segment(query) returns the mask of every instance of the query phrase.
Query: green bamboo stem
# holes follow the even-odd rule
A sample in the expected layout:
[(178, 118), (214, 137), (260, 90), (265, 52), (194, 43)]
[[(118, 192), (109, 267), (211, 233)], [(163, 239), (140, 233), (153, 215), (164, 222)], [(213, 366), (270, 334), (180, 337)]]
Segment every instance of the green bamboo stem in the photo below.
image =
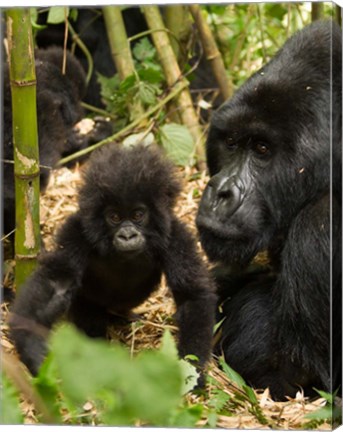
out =
[(170, 101), (177, 96), (177, 94), (181, 92), (189, 85), (187, 81), (183, 81), (176, 84), (175, 88), (164, 98), (158, 102), (155, 106), (136, 119), (131, 123), (113, 135), (95, 144), (77, 152), (60, 160), (58, 164), (60, 166), (69, 162), (79, 157), (87, 154), (104, 145), (111, 143), (120, 138), (124, 135), (138, 126), (146, 119), (153, 115), (157, 111), (159, 110)]
[(311, 20), (313, 21), (318, 20), (322, 18), (324, 13), (324, 3), (320, 2), (313, 2), (311, 5)]
[(7, 10), (7, 33), (9, 52), (12, 105), (14, 160), (15, 190), (16, 198), (16, 222), (15, 245), (16, 266), (15, 279), (17, 290), (36, 267), (36, 261), (40, 246), (39, 207), (39, 157), (36, 107), (36, 83), (33, 42), (30, 15), (29, 9), (16, 8)]
[[(129, 76), (136, 73), (132, 56), (121, 11), (119, 6), (103, 6), (103, 14), (107, 33), (113, 59), (117, 69), (120, 79), (123, 80)], [(143, 109), (139, 100), (129, 107), (130, 111), (130, 117), (134, 119), (143, 113)]]
[[(177, 103), (179, 108), (179, 112), (182, 122), (189, 130), (195, 142), (196, 154), (199, 166), (205, 161), (204, 140), (204, 135), (199, 123), (188, 88), (186, 88), (177, 96)], [(183, 81), (182, 75), (175, 55), (168, 36), (164, 30), (157, 32), (153, 32), (151, 35), (161, 63), (166, 79), (168, 85), (172, 86), (179, 80)], [(149, 28), (152, 30), (165, 28), (164, 24), (157, 6), (152, 5), (150, 6), (143, 6), (142, 10), (144, 14)]]
[(207, 60), (210, 62), (212, 70), (224, 99), (228, 99), (232, 94), (232, 87), (230, 82), (228, 79), (224, 63), (213, 36), (211, 30), (209, 26), (205, 20), (201, 12), (200, 6), (196, 4), (189, 5), (189, 9), (193, 17), (195, 23), (199, 32), (202, 44)]
[(183, 54), (185, 50), (183, 45), (188, 42), (191, 31), (191, 22), (188, 11), (185, 5), (179, 4), (172, 4), (164, 7), (164, 18), (166, 26), (174, 36), (171, 40), (171, 44), (178, 61), (182, 60)]

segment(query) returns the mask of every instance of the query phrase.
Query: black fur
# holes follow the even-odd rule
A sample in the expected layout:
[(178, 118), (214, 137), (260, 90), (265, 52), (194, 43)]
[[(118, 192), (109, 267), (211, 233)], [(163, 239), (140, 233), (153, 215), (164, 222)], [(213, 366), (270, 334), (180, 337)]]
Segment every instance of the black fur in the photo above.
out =
[[(12, 310), (11, 334), (21, 358), (35, 375), (46, 352), (45, 337), (37, 328), (50, 330), (54, 323), (66, 312), (71, 321), (90, 336), (104, 336), (113, 315), (128, 316), (131, 309), (144, 301), (157, 288), (164, 272), (177, 306), (177, 319), (179, 327), (179, 352), (181, 357), (190, 354), (197, 355), (201, 369), (210, 357), (216, 300), (215, 289), (203, 264), (196, 252), (195, 242), (183, 223), (178, 220), (172, 211), (180, 186), (171, 163), (163, 158), (157, 150), (140, 147), (128, 150), (109, 145), (95, 153), (85, 174), (85, 182), (79, 197), (79, 210), (66, 221), (57, 238), (57, 249), (43, 256), (38, 269), (22, 288)], [(119, 243), (117, 237), (119, 232), (121, 237)]]
[[(217, 348), (224, 353), (226, 361), (255, 387), (270, 387), (272, 396), (277, 399), (293, 396), (301, 386), (310, 395), (314, 386), (328, 391), (334, 390), (340, 385), (341, 355), (341, 85), (341, 32), (339, 27), (330, 21), (315, 23), (293, 36), (267, 65), (249, 79), (216, 113), (211, 124), (207, 144), (207, 159), (211, 178), (202, 198), (197, 219), (202, 244), (210, 259), (220, 264), (215, 272), (224, 306), (225, 321), (222, 327), (222, 336)], [(269, 251), (270, 267), (261, 272), (244, 269), (257, 253), (265, 249)], [(332, 335), (335, 348), (333, 355), (333, 374), (330, 373), (330, 339)], [(330, 334), (330, 305), (333, 305), (334, 333)], [(330, 183), (330, 167), (331, 137), (332, 141), (332, 189)], [(330, 277), (332, 273), (333, 300), (330, 304)], [(332, 230), (332, 243), (330, 249), (330, 230)], [(331, 101), (334, 112), (331, 119)]]
[[(85, 93), (85, 74), (79, 62), (70, 52), (66, 51), (66, 74), (62, 75), (62, 66), (64, 53), (62, 48), (52, 47), (47, 49), (40, 49), (35, 51), (35, 62), (37, 86), (36, 96), (37, 102), (37, 112), (39, 151), (41, 169), (40, 178), (40, 187), (43, 192), (48, 184), (50, 169), (55, 167), (60, 159), (103, 138), (110, 134), (109, 127), (102, 121), (96, 121), (94, 131), (82, 136), (72, 128), (82, 117), (84, 113), (80, 103)], [(4, 115), (3, 157), (6, 161), (3, 166), (4, 184), (4, 233), (10, 233), (15, 227), (14, 205), (15, 200), (14, 191), (14, 174), (13, 157), (11, 92), (8, 65), (4, 65), (3, 97)]]

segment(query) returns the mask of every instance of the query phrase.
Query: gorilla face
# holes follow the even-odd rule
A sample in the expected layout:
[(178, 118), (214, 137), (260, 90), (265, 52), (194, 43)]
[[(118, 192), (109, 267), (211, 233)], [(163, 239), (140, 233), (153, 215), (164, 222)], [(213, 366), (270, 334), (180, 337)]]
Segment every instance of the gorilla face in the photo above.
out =
[[(292, 221), (304, 205), (323, 193), (329, 186), (329, 146), (323, 145), (323, 131), (329, 123), (329, 104), (326, 97), (328, 84), (318, 80), (316, 74), (313, 78), (297, 76), (293, 82), (283, 70), (278, 75), (278, 81), (274, 76), (274, 63), (270, 64), (254, 75), (239, 89), (233, 98), (225, 103), (213, 116), (207, 142), (207, 162), (211, 178), (202, 197), (196, 222), (204, 249), (211, 260), (244, 265), (252, 259), (257, 252), (271, 246), (274, 238), (285, 237)], [(318, 92), (315, 102), (309, 89), (316, 88)], [(314, 103), (321, 108), (316, 112), (313, 107)]]
[(270, 214), (266, 200), (256, 181), (259, 171), (265, 169), (271, 156), (269, 148), (265, 142), (249, 138), (246, 142), (228, 144), (224, 142), (222, 146), (224, 164), (219, 164), (218, 172), (212, 176), (204, 192), (197, 217), (197, 224), (200, 234), (202, 243), (210, 259), (215, 260), (244, 263), (248, 261), (262, 248), (267, 244), (274, 224)]

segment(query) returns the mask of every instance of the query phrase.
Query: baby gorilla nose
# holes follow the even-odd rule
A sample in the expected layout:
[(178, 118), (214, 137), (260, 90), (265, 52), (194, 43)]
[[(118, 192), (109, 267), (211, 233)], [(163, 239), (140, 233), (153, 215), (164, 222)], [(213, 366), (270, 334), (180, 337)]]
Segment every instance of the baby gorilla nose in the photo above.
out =
[(127, 252), (138, 251), (142, 250), (145, 244), (145, 239), (143, 235), (136, 227), (132, 226), (124, 226), (119, 229), (115, 235), (113, 241), (114, 245), (116, 249), (123, 252)]

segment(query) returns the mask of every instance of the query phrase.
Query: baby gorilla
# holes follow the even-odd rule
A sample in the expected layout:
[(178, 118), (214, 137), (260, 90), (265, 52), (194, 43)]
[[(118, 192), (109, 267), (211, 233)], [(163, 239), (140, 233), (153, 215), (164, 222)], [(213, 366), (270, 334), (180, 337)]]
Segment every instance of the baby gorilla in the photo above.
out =
[(22, 288), (13, 306), (10, 322), (11, 336), (22, 360), (35, 375), (47, 351), (45, 337), (55, 322), (65, 314), (79, 328), (92, 337), (105, 336), (107, 327), (114, 315), (129, 316), (131, 309), (142, 303), (159, 285), (163, 272), (176, 303), (179, 332), (179, 356), (183, 357), (188, 354), (197, 355), (201, 370), (210, 356), (216, 299), (215, 288), (202, 261), (196, 251), (196, 246), (190, 233), (174, 214), (173, 209), (180, 187), (172, 164), (161, 156), (160, 151), (139, 146), (130, 150), (109, 146), (94, 153), (90, 161), (79, 196), (79, 210), (66, 221), (57, 238), (57, 248), (41, 258), (39, 267)]

